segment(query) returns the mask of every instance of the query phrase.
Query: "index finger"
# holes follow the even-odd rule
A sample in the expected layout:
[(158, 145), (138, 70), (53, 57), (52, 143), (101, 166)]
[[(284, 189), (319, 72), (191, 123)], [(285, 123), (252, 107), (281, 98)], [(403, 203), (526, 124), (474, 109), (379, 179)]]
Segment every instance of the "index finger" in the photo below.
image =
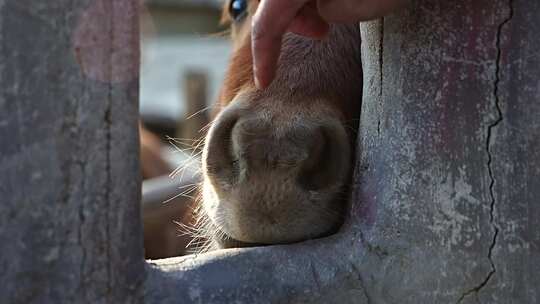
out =
[(300, 10), (309, 0), (262, 0), (259, 5), (253, 18), (251, 35), (252, 45), (253, 65), (255, 81), (256, 85), (260, 88), (264, 88), (268, 86), (274, 78), (281, 49), (282, 38), (295, 17)]

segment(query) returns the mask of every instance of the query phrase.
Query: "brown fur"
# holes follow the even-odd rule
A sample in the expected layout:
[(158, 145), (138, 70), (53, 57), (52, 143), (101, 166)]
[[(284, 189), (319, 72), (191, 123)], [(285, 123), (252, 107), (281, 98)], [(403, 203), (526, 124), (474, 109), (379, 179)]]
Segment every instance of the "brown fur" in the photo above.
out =
[(242, 90), (254, 87), (254, 83), (252, 69), (253, 63), (252, 61), (251, 44), (248, 36), (245, 41), (234, 53), (231, 58), (229, 67), (226, 73), (223, 86), (222, 87), (218, 103), (219, 105), (219, 110), (221, 110), (231, 102), (237, 94), (239, 94)]

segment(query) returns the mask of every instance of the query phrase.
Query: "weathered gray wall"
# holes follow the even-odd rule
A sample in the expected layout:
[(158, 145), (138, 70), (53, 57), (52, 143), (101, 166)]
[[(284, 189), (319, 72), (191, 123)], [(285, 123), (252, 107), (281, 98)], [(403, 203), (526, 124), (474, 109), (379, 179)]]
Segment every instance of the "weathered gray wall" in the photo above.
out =
[(144, 278), (141, 224), (139, 218), (139, 197), (137, 117), (138, 95), (138, 50), (137, 1), (125, 0), (57, 0), (51, 1), (5, 0), (0, 2), (0, 242), (0, 303), (140, 303)]
[(395, 303), (407, 299), (407, 303), (536, 303), (540, 302), (540, 211), (540, 52), (540, 3), (527, 1), (424, 1), (414, 3), (418, 7), (381, 21), (363, 25), (366, 92), (363, 107), (361, 135), (363, 151), (360, 167), (365, 169), (358, 177), (358, 199), (361, 203), (356, 214), (364, 218), (363, 233), (368, 247), (381, 249), (382, 256), (361, 260), (360, 269), (371, 278), (366, 281), (366, 286), (375, 297), (385, 302)]
[(149, 303), (338, 303), (540, 303), (540, 113), (540, 3), (526, 0), (494, 1), (468, 0), (464, 1), (413, 1), (409, 8), (382, 20), (362, 24), (365, 88), (358, 147), (359, 160), (356, 169), (349, 221), (337, 236), (296, 245), (224, 251), (203, 255), (149, 263), (145, 298)]

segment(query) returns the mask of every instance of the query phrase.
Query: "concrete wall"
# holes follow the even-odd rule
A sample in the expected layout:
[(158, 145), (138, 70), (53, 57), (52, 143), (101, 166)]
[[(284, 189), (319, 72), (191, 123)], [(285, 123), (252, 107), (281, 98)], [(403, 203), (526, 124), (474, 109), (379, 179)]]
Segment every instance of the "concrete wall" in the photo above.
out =
[(137, 116), (139, 43), (137, 1), (123, 0), (108, 1), (104, 0), (81, 1), (67, 0), (43, 1), (8, 0), (0, 2), (0, 241), (0, 303), (141, 303), (144, 278), (142, 235), (139, 210), (140, 190)]

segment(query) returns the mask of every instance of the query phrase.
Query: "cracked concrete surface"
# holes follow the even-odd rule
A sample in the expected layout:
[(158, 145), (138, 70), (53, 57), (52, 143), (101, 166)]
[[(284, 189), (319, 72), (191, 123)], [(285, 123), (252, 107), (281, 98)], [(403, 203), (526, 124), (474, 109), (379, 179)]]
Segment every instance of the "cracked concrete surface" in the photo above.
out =
[(486, 151), (488, 155), (487, 168), (490, 180), (489, 189), (490, 198), (491, 198), (489, 215), (490, 217), (490, 223), (493, 228), (493, 238), (488, 250), (487, 258), (488, 258), (491, 265), (491, 269), (483, 281), (476, 286), (468, 290), (460, 296), (457, 303), (461, 303), (466, 297), (474, 293), (478, 293), (483, 287), (487, 285), (490, 280), (496, 273), (496, 267), (492, 258), (493, 250), (496, 244), (499, 232), (499, 228), (495, 222), (495, 218), (496, 198), (493, 190), (495, 186), (496, 180), (494, 176), (492, 167), (493, 157), (491, 150), (493, 129), (499, 125), (504, 119), (500, 106), (499, 85), (501, 77), (500, 72), (502, 50), (501, 49), (501, 36), (505, 27), (511, 20), (513, 16), (513, 0), (508, 0), (508, 15), (500, 24), (497, 29), (495, 43), (496, 52), (495, 67), (495, 77), (493, 88), (493, 93), (494, 107), (496, 111), (496, 118), (487, 128)]
[(366, 287), (364, 283), (364, 280), (361, 272), (355, 264), (356, 263), (351, 263), (351, 266), (354, 274), (355, 273), (357, 276), (357, 278), (360, 283), (360, 287), (366, 299), (366, 304), (372, 304), (373, 302), (369, 294), (369, 290)]
[[(103, 1), (79, 1), (63, 0), (35, 3), (6, 0), (0, 4), (0, 63), (0, 150), (0, 240), (4, 245), (0, 253), (0, 292), (3, 303), (134, 303), (142, 301), (143, 266), (142, 235), (139, 219), (137, 108), (137, 81), (108, 83), (91, 77), (86, 67), (104, 66), (114, 71), (119, 64), (138, 67), (138, 38), (136, 9), (133, 2), (118, 0), (107, 10), (95, 15), (95, 4), (101, 7)], [(129, 40), (133, 43), (112, 43), (109, 33), (114, 33), (114, 39)], [(120, 63), (110, 59), (121, 54), (123, 59)], [(118, 25), (111, 25), (112, 18), (118, 21)]]

